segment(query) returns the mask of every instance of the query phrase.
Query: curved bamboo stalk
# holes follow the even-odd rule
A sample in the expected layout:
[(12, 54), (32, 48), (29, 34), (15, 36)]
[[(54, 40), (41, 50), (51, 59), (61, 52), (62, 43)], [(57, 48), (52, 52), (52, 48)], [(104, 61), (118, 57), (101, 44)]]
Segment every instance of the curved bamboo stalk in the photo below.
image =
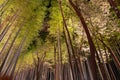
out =
[(86, 33), (87, 37), (90, 47), (90, 54), (91, 52), (90, 61), (90, 67), (92, 72), (93, 80), (97, 80), (97, 73), (96, 75), (97, 71), (97, 67), (96, 63), (95, 58), (96, 49), (91, 37), (89, 31), (87, 27), (87, 24), (86, 24), (81, 12), (79, 8), (77, 8), (79, 7), (75, 5), (72, 1), (73, 0), (69, 0), (69, 2), (73, 8), (76, 12), (76, 13), (81, 21), (81, 22)]
[(23, 26), (23, 23), (22, 23), (14, 38), (8, 50), (2, 63), (0, 67), (0, 74), (1, 72), (3, 67), (6, 62), (6, 60), (9, 56), (13, 45), (15, 41), (21, 30)]

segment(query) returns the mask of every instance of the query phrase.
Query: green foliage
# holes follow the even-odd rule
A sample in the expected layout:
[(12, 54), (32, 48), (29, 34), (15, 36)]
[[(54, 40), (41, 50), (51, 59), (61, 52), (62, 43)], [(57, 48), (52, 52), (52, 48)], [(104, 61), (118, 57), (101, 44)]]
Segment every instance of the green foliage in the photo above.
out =
[[(29, 58), (31, 64), (33, 62), (32, 57), (36, 52), (37, 51), (41, 54), (45, 52), (47, 53), (47, 60), (51, 58), (53, 62), (54, 50), (53, 52), (54, 48), (53, 47), (56, 42), (57, 44), (58, 37), (58, 33), (60, 34), (60, 38), (63, 55), (66, 61), (67, 58), (66, 57), (67, 50), (65, 46), (65, 41), (63, 31), (63, 20), (58, 2), (57, 0), (15, 0), (10, 0), (10, 1), (4, 9), (5, 9), (4, 15), (2, 15), (2, 21), (4, 21), (8, 15), (10, 16), (14, 15), (17, 10), (20, 11), (18, 14), (17, 20), (16, 20), (15, 24), (17, 24), (17, 28), (15, 31), (14, 35), (21, 26), (20, 24), (23, 24), (22, 30), (21, 30), (19, 35), (16, 40), (14, 45), (17, 46), (23, 38), (23, 36), (26, 36), (26, 39), (21, 56), (24, 56), (24, 61), (27, 63), (29, 63)], [(70, 35), (74, 44), (76, 44), (75, 42), (76, 38), (78, 42), (79, 40), (80, 42), (81, 36), (76, 33), (75, 34), (75, 30), (82, 33), (81, 31), (76, 30), (80, 25), (80, 27), (83, 25), (81, 25), (79, 20), (75, 13), (70, 6), (68, 2), (68, 0), (62, 0), (62, 6), (64, 15), (68, 29), (69, 29)], [(111, 31), (110, 33), (116, 36), (117, 39), (120, 39), (119, 33), (118, 32), (112, 33), (111, 28), (110, 30), (108, 26), (108, 30), (106, 29), (105, 33), (109, 33), (109, 31)], [(117, 17), (115, 13), (112, 9), (110, 9), (111, 15), (112, 13), (112, 18), (114, 18), (116, 19)], [(106, 43), (109, 36), (105, 34), (103, 34), (104, 40)], [(92, 11), (97, 6), (94, 6), (92, 3), (88, 6), (90, 6), (92, 7), (91, 14), (95, 13)], [(83, 42), (88, 48), (89, 45), (85, 38)], [(98, 26), (95, 26), (94, 30), (99, 31), (99, 30)], [(2, 47), (6, 40), (5, 39), (1, 45), (0, 43), (0, 48)], [(0, 4), (2, 4), (4, 1), (5, 0), (0, 0)], [(47, 28), (48, 29), (44, 30), (45, 27), (44, 27), (47, 23)], [(4, 37), (7, 39), (8, 35)], [(109, 22), (106, 26), (110, 25)], [(23, 57), (20, 57), (20, 61), (22, 58)], [(96, 37), (99, 37), (97, 34)], [(120, 8), (120, 6), (117, 7)], [(82, 10), (83, 12), (85, 11), (83, 10)], [(120, 22), (117, 23), (120, 24)], [(51, 5), (50, 2), (50, 1), (51, 1)], [(88, 25), (89, 27), (89, 22)], [(10, 43), (12, 40), (11, 38), (11, 40)], [(97, 25), (99, 25), (98, 23)], [(13, 25), (12, 27), (14, 27)], [(11, 28), (10, 30), (12, 30)], [(102, 25), (102, 22), (101, 23)]]
[(46, 39), (49, 33), (48, 31), (44, 32), (46, 31), (40, 31), (39, 34), (38, 38), (39, 37), (41, 39), (41, 43), (45, 43), (46, 41)]

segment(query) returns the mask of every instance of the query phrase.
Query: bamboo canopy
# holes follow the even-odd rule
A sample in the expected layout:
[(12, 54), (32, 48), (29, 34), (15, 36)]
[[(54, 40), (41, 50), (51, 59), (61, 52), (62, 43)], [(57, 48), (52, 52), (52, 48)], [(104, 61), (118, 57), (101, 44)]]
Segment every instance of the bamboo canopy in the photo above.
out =
[[(120, 80), (120, 7), (119, 0), (106, 0), (108, 1), (100, 0), (43, 0), (1, 0), (0, 3), (0, 80)], [(105, 5), (102, 8), (101, 5)]]

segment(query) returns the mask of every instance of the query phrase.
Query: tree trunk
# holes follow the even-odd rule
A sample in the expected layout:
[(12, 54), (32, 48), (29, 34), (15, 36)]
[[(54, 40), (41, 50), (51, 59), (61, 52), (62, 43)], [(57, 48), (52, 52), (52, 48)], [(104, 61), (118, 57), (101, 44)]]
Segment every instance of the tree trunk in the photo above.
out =
[(90, 51), (91, 55), (89, 61), (90, 59), (90, 66), (92, 73), (93, 79), (96, 80), (97, 80), (97, 75), (98, 71), (97, 73), (97, 67), (95, 59), (95, 55), (96, 49), (91, 37), (89, 31), (87, 27), (87, 24), (86, 24), (84, 19), (80, 10), (72, 1), (73, 0), (69, 0), (70, 3), (73, 8), (76, 12), (76, 13), (81, 21), (81, 22), (86, 33), (87, 37), (90, 47)]

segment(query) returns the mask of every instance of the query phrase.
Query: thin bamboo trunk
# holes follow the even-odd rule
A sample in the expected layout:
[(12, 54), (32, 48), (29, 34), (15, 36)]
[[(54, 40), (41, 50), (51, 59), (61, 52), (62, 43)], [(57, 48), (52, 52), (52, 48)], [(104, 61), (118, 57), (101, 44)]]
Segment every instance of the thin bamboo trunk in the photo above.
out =
[(1, 42), (5, 35), (8, 31), (9, 29), (14, 23), (18, 16), (17, 17), (17, 13), (20, 11), (17, 11), (11, 18), (11, 22), (8, 23), (6, 27), (5, 27), (3, 31), (0, 35), (0, 42)]
[(0, 74), (1, 72), (3, 67), (6, 62), (6, 60), (9, 56), (13, 45), (15, 41), (21, 30), (23, 26), (23, 23), (22, 23), (14, 38), (8, 50), (2, 63), (0, 67)]
[(111, 56), (113, 59), (118, 69), (120, 70), (120, 63), (113, 50), (109, 47), (101, 40), (99, 39), (108, 50), (110, 52)]
[(117, 0), (108, 0), (109, 3), (111, 7), (114, 11), (119, 19), (120, 19), (120, 11), (117, 6), (116, 2), (115, 1)]
[(89, 61), (90, 59), (90, 67), (92, 72), (93, 80), (97, 80), (97, 73), (96, 75), (97, 71), (97, 65), (95, 59), (95, 57), (96, 49), (91, 37), (89, 31), (87, 27), (87, 24), (86, 24), (84, 19), (79, 8), (77, 8), (79, 7), (75, 5), (72, 1), (73, 0), (69, 0), (69, 2), (76, 12), (76, 13), (81, 21), (81, 22), (86, 33), (87, 37), (90, 47), (90, 51), (91, 55)]

